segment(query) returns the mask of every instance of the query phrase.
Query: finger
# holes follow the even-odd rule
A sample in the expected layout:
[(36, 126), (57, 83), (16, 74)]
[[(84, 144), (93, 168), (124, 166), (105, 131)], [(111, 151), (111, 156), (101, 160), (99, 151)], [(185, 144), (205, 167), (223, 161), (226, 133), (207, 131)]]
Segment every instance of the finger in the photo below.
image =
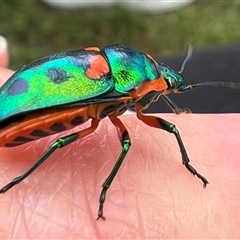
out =
[(0, 67), (0, 86), (10, 77), (12, 77), (10, 76), (14, 73), (13, 71), (9, 69), (3, 68)]
[(0, 35), (0, 67), (6, 68), (8, 66), (9, 62), (9, 54), (7, 46), (7, 41), (4, 37)]
[[(70, 145), (55, 152), (49, 160), (24, 181), (17, 186), (1, 196), (0, 212), (5, 224), (0, 227), (2, 237), (6, 237), (10, 226), (16, 236), (59, 238), (116, 238), (120, 236), (124, 238), (211, 238), (232, 238), (240, 235), (237, 221), (240, 217), (239, 197), (240, 189), (236, 187), (240, 185), (239, 170), (239, 151), (240, 117), (236, 115), (177, 115), (160, 115), (165, 119), (177, 125), (193, 166), (210, 181), (210, 185), (204, 190), (201, 182), (187, 171), (181, 163), (181, 156), (174, 135), (147, 126), (131, 115), (122, 117), (123, 121), (128, 129), (132, 140), (132, 146), (126, 160), (108, 192), (104, 208), (105, 221), (96, 221), (99, 196), (102, 184), (115, 162), (121, 150), (115, 129), (108, 120), (103, 120), (96, 132)], [(1, 174), (0, 185), (4, 185), (11, 179), (26, 171), (47, 148), (57, 136), (52, 136), (14, 148), (1, 148), (1, 159), (0, 164)]]

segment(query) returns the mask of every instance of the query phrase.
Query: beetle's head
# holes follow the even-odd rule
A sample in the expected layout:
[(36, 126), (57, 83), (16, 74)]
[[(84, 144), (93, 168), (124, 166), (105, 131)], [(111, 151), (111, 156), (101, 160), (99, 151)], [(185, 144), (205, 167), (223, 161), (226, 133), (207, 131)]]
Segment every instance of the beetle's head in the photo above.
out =
[(191, 58), (192, 52), (192, 47), (190, 44), (189, 46), (187, 55), (182, 64), (181, 67), (180, 71), (177, 72), (173, 70), (173, 69), (162, 63), (159, 63), (158, 66), (158, 70), (159, 72), (166, 82), (168, 86), (167, 91), (166, 89), (165, 94), (172, 93), (170, 92), (177, 93), (181, 93), (189, 90), (192, 89), (192, 85), (186, 85), (184, 79), (183, 75), (182, 77), (182, 71), (183, 73), (186, 64), (189, 60)]
[(159, 66), (159, 71), (163, 77), (166, 82), (168, 86), (167, 92), (169, 93), (173, 92), (175, 93), (182, 92), (182, 90), (186, 88), (186, 83), (185, 85), (184, 79), (180, 72), (177, 72), (173, 70), (173, 69), (162, 63), (160, 63)]

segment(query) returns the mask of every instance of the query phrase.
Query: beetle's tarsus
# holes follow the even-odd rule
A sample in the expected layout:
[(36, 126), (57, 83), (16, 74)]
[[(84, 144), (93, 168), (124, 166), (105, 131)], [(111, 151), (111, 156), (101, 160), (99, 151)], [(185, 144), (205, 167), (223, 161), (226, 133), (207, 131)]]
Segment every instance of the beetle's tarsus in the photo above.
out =
[(98, 218), (96, 220), (100, 219), (101, 217), (104, 221), (105, 219), (105, 217), (103, 215), (103, 206), (106, 198), (106, 194), (108, 187), (103, 185), (103, 188), (100, 195), (99, 202)]
[(16, 183), (12, 181), (13, 182), (11, 182), (6, 185), (1, 189), (0, 190), (0, 194), (2, 194), (6, 192), (16, 184)]
[(95, 219), (97, 220), (101, 219), (105, 221), (107, 219), (101, 214), (103, 213), (99, 214), (101, 213), (98, 213), (98, 217)]
[(19, 177), (14, 178), (12, 181), (7, 184), (1, 189), (0, 190), (0, 194), (2, 194), (6, 192), (14, 186), (22, 181), (24, 178), (23, 176), (19, 176)]
[(203, 183), (203, 188), (206, 188), (207, 184), (209, 184), (208, 180), (200, 174), (199, 174), (195, 168), (194, 168), (189, 164), (184, 164), (185, 166), (192, 174), (197, 176)]

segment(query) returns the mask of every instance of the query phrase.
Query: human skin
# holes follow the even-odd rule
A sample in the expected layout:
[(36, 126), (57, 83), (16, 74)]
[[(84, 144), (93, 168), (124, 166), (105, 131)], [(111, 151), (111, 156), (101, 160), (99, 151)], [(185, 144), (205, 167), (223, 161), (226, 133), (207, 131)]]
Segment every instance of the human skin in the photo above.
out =
[[(209, 180), (210, 184), (204, 190), (201, 181), (190, 173), (181, 163), (181, 155), (174, 135), (160, 130), (149, 127), (136, 118), (134, 114), (120, 117), (128, 129), (132, 142), (132, 146), (120, 170), (107, 193), (107, 197), (104, 206), (104, 214), (106, 221), (101, 219), (96, 221), (101, 185), (110, 172), (121, 150), (121, 146), (118, 139), (115, 128), (108, 119), (104, 119), (97, 130), (90, 135), (54, 152), (51, 157), (24, 181), (0, 196), (0, 238), (66, 238), (115, 239), (186, 238), (194, 239), (199, 238), (220, 238), (227, 239), (240, 237), (239, 223), (240, 219), (240, 156), (239, 152), (240, 140), (240, 115), (236, 114), (183, 114), (179, 115), (169, 114), (157, 114), (162, 118), (175, 124), (179, 130), (193, 166)], [(56, 139), (70, 132), (48, 137), (13, 148), (0, 148), (0, 187), (26, 171)], [(0, 68), (0, 80), (2, 84), (13, 73), (9, 69)], [(84, 129), (84, 126), (72, 130)]]

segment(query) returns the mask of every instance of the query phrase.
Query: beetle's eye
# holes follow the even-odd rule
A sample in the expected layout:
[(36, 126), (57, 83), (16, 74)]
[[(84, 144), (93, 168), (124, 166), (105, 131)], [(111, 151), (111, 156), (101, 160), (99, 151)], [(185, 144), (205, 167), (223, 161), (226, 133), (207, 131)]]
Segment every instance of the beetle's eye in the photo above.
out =
[(165, 79), (170, 89), (171, 88), (172, 89), (176, 87), (176, 80), (171, 76), (166, 76)]

